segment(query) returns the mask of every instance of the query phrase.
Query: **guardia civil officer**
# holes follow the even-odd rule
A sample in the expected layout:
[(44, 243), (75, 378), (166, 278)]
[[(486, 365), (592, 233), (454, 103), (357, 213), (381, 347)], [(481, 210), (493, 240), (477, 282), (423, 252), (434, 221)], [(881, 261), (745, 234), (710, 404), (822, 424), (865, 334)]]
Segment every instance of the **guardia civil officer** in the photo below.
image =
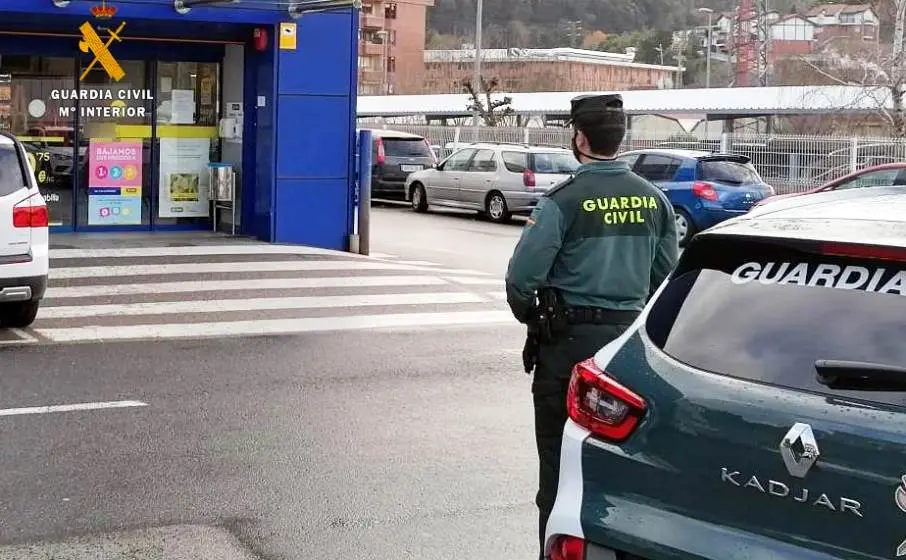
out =
[(662, 191), (631, 171), (627, 163), (615, 159), (627, 126), (620, 95), (587, 95), (572, 99), (569, 122), (573, 129), (572, 150), (581, 165), (571, 178), (553, 188), (542, 197), (527, 222), (510, 262), (506, 276), (507, 301), (516, 319), (530, 326), (538, 319), (537, 294), (554, 292), (563, 306), (563, 327), (553, 340), (541, 338), (534, 361), (533, 394), (540, 480), (535, 502), (539, 509), (540, 554), (543, 558), (545, 528), (556, 497), (562, 431), (567, 418), (566, 397), (572, 366), (594, 355), (604, 345), (619, 336), (631, 324), (676, 263), (679, 250), (673, 209)]

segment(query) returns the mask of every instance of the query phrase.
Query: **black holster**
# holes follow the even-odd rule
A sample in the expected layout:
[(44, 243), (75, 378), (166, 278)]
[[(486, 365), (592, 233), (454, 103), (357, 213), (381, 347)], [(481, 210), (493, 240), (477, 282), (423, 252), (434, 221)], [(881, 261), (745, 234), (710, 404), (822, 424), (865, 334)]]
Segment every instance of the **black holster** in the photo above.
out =
[(538, 357), (541, 345), (554, 343), (568, 328), (568, 323), (566, 317), (566, 309), (561, 296), (556, 289), (547, 287), (538, 291), (535, 305), (531, 313), (531, 319), (527, 322), (528, 330), (525, 344), (523, 350), (523, 362), (526, 373), (531, 374), (537, 365)]

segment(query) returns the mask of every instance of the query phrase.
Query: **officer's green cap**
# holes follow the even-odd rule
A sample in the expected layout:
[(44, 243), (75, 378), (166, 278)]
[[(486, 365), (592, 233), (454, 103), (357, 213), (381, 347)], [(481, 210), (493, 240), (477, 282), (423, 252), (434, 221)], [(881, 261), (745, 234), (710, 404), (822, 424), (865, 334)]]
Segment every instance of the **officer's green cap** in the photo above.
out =
[(569, 119), (566, 121), (565, 126), (569, 126), (575, 123), (590, 124), (595, 124), (600, 121), (607, 120), (607, 118), (616, 115), (622, 115), (623, 111), (623, 103), (622, 96), (618, 94), (587, 94), (575, 97), (571, 101), (571, 110)]

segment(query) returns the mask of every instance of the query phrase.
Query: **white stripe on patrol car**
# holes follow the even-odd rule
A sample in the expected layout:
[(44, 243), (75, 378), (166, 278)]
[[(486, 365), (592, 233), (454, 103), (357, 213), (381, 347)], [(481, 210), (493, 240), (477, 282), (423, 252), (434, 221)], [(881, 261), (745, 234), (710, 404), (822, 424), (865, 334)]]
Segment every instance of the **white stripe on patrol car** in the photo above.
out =
[(782, 262), (747, 262), (734, 269), (730, 280), (735, 284), (741, 285), (756, 281), (764, 285), (779, 284), (784, 285), (789, 284), (813, 287), (830, 287), (849, 290), (856, 289), (872, 292), (896, 294), (906, 296), (906, 271), (891, 271), (884, 268), (871, 269), (860, 266), (843, 266), (823, 263), (817, 264)]
[(584, 441), (591, 433), (567, 418), (562, 439), (558, 488), (556, 500), (547, 524), (545, 536), (545, 552), (549, 556), (553, 535), (567, 535), (580, 538), (584, 538), (581, 519), (583, 496), (582, 450)]

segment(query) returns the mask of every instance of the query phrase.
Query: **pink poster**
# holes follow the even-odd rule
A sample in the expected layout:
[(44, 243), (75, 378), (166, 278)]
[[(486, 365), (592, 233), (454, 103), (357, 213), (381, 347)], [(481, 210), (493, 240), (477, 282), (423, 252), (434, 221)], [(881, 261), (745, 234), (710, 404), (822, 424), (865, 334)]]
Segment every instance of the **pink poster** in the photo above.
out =
[(138, 225), (142, 223), (142, 162), (143, 146), (142, 142), (103, 142), (91, 140), (89, 151), (89, 225)]

